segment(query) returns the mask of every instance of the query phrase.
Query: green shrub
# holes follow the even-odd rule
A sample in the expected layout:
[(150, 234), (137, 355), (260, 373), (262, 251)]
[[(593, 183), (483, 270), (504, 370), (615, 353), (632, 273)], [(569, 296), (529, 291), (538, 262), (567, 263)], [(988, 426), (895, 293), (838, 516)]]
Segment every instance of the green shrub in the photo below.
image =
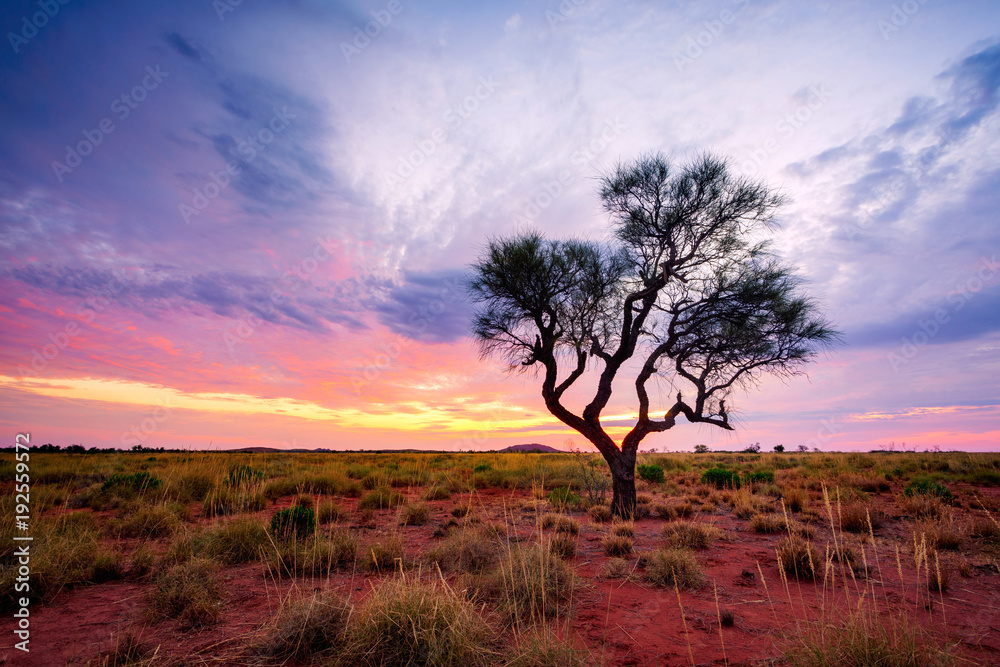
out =
[(938, 483), (925, 480), (912, 482), (903, 489), (903, 496), (910, 497), (920, 495), (933, 496), (941, 499), (942, 501), (950, 503), (954, 498), (952, 493), (944, 486)]
[(204, 533), (196, 540), (198, 549), (208, 557), (228, 565), (232, 565), (259, 560), (269, 547), (270, 543), (265, 526), (260, 520), (246, 516), (216, 525)]
[(482, 464), (478, 464), (474, 466), (473, 471), (475, 473), (481, 473), (486, 472), (492, 470), (492, 466), (486, 462)]
[(740, 488), (740, 477), (736, 472), (722, 468), (712, 468), (703, 472), (701, 479), (701, 483), (712, 485), (720, 489), (727, 487)]
[(313, 509), (296, 505), (290, 508), (277, 511), (271, 518), (271, 533), (279, 539), (290, 539), (293, 535), (302, 538), (312, 534), (315, 530), (316, 523)]
[(773, 471), (757, 471), (745, 473), (745, 483), (750, 484), (758, 483), (765, 484), (774, 484), (775, 480), (775, 476)]
[(570, 505), (578, 505), (582, 502), (582, 498), (569, 487), (565, 486), (554, 489), (547, 495), (547, 499), (554, 508), (563, 509)]
[(637, 466), (637, 471), (641, 479), (642, 479), (650, 483), (660, 484), (665, 481), (664, 470), (661, 466), (653, 464), (641, 464)]

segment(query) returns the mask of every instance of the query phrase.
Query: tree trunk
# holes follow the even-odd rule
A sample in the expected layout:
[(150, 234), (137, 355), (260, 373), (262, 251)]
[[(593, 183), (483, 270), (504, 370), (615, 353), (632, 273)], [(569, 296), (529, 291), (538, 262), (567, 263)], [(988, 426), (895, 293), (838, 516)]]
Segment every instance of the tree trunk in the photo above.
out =
[(632, 520), (635, 514), (636, 502), (635, 480), (634, 476), (635, 464), (635, 454), (630, 455), (623, 452), (613, 462), (609, 462), (612, 478), (613, 497), (611, 509), (614, 516), (623, 519)]

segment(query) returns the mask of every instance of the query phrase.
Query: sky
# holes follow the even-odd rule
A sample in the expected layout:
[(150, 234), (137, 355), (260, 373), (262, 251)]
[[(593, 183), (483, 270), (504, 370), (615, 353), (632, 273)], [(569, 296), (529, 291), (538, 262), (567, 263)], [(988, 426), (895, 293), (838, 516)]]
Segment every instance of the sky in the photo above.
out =
[[(538, 375), (508, 373), (497, 361), (481, 360), (469, 333), (471, 311), (462, 280), (490, 237), (535, 229), (552, 238), (608, 239), (609, 220), (596, 196), (600, 177), (617, 163), (659, 150), (681, 163), (707, 150), (728, 158), (734, 171), (761, 179), (787, 196), (773, 241), (845, 339), (793, 378), (767, 378), (730, 401), (736, 431), (685, 423), (645, 439), (641, 448), (664, 451), (801, 445), (828, 451), (878, 448), (1000, 450), (1000, 6), (997, 2), (722, 0), (695, 3), (580, 0), (470, 3), (397, 0), (354, 2), (231, 0), (144, 2), (6, 1), (0, 9), (0, 363), (0, 422), (6, 443), (28, 431), (34, 444), (205, 449), (242, 447), (489, 450), (526, 442), (587, 449), (586, 441), (545, 412)], [(603, 415), (608, 431), (621, 438), (637, 406), (625, 381)], [(652, 397), (666, 408), (671, 389), (664, 381)], [(567, 401), (580, 410), (588, 395), (581, 390)]]

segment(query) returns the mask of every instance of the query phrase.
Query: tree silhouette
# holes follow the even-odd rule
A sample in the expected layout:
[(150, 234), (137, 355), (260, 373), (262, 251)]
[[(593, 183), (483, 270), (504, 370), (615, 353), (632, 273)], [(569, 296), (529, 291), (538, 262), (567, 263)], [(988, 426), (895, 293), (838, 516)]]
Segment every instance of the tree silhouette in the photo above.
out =
[[(823, 346), (833, 343), (839, 335), (816, 311), (815, 303), (800, 293), (800, 281), (772, 250), (766, 236), (782, 198), (762, 183), (730, 173), (726, 160), (707, 154), (678, 169), (663, 154), (651, 154), (619, 166), (601, 180), (599, 195), (611, 219), (613, 241), (606, 243), (578, 240), (550, 240), (535, 232), (493, 238), (472, 268), (468, 289), (476, 308), (472, 330), (483, 357), (498, 356), (512, 369), (540, 369), (544, 404), (555, 417), (587, 438), (603, 456), (611, 470), (613, 490), (612, 512), (620, 518), (635, 514), (634, 470), (638, 445), (647, 435), (674, 428), (677, 418), (733, 429), (726, 403), (733, 391), (753, 383), (762, 373), (793, 374)], [(622, 371), (630, 373), (638, 405), (637, 420), (619, 444), (607, 433), (599, 420), (613, 393), (613, 383)], [(578, 413), (562, 401), (568, 389), (585, 376), (597, 382), (593, 399)], [(677, 399), (654, 417), (647, 384), (655, 377), (668, 382)]]

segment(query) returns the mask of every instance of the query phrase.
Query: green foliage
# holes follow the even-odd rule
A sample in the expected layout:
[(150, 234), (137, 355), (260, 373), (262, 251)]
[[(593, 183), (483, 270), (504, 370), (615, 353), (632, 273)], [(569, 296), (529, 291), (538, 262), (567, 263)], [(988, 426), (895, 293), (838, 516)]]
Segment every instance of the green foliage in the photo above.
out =
[(140, 492), (144, 490), (154, 490), (158, 488), (162, 485), (162, 480), (152, 475), (146, 471), (135, 472), (137, 473), (126, 474), (116, 473), (107, 478), (101, 486), (101, 492), (116, 492), (122, 490), (126, 490), (136, 492)]
[(939, 483), (926, 480), (920, 480), (911, 483), (904, 488), (903, 495), (909, 497), (918, 495), (933, 496), (939, 498), (943, 501), (947, 502), (951, 502), (954, 498), (949, 489)]
[(302, 538), (312, 534), (315, 530), (316, 523), (313, 509), (297, 505), (290, 508), (277, 511), (271, 518), (271, 533), (279, 539), (288, 539), (294, 536)]
[(733, 471), (723, 468), (711, 468), (703, 472), (701, 479), (702, 484), (709, 484), (721, 489), (726, 487), (739, 488), (741, 484), (739, 474)]
[(473, 473), (479, 473), (486, 472), (492, 470), (492, 466), (488, 463), (483, 463), (481, 464), (477, 464), (473, 469)]
[(764, 484), (774, 484), (775, 480), (775, 476), (773, 471), (755, 471), (746, 473), (744, 479), (747, 484), (761, 483)]
[(562, 509), (570, 505), (579, 505), (582, 501), (581, 497), (571, 490), (569, 486), (555, 488), (547, 495), (547, 499), (554, 508)]
[(708, 446), (703, 444), (699, 444), (694, 447), (694, 453), (699, 454), (704, 454), (709, 452)]
[(650, 483), (662, 484), (665, 480), (663, 467), (653, 464), (641, 464), (637, 466), (637, 471), (641, 479), (642, 479)]
[(239, 464), (230, 468), (226, 481), (231, 486), (236, 486), (247, 485), (263, 481), (266, 478), (265, 473), (250, 466), (245, 464)]

